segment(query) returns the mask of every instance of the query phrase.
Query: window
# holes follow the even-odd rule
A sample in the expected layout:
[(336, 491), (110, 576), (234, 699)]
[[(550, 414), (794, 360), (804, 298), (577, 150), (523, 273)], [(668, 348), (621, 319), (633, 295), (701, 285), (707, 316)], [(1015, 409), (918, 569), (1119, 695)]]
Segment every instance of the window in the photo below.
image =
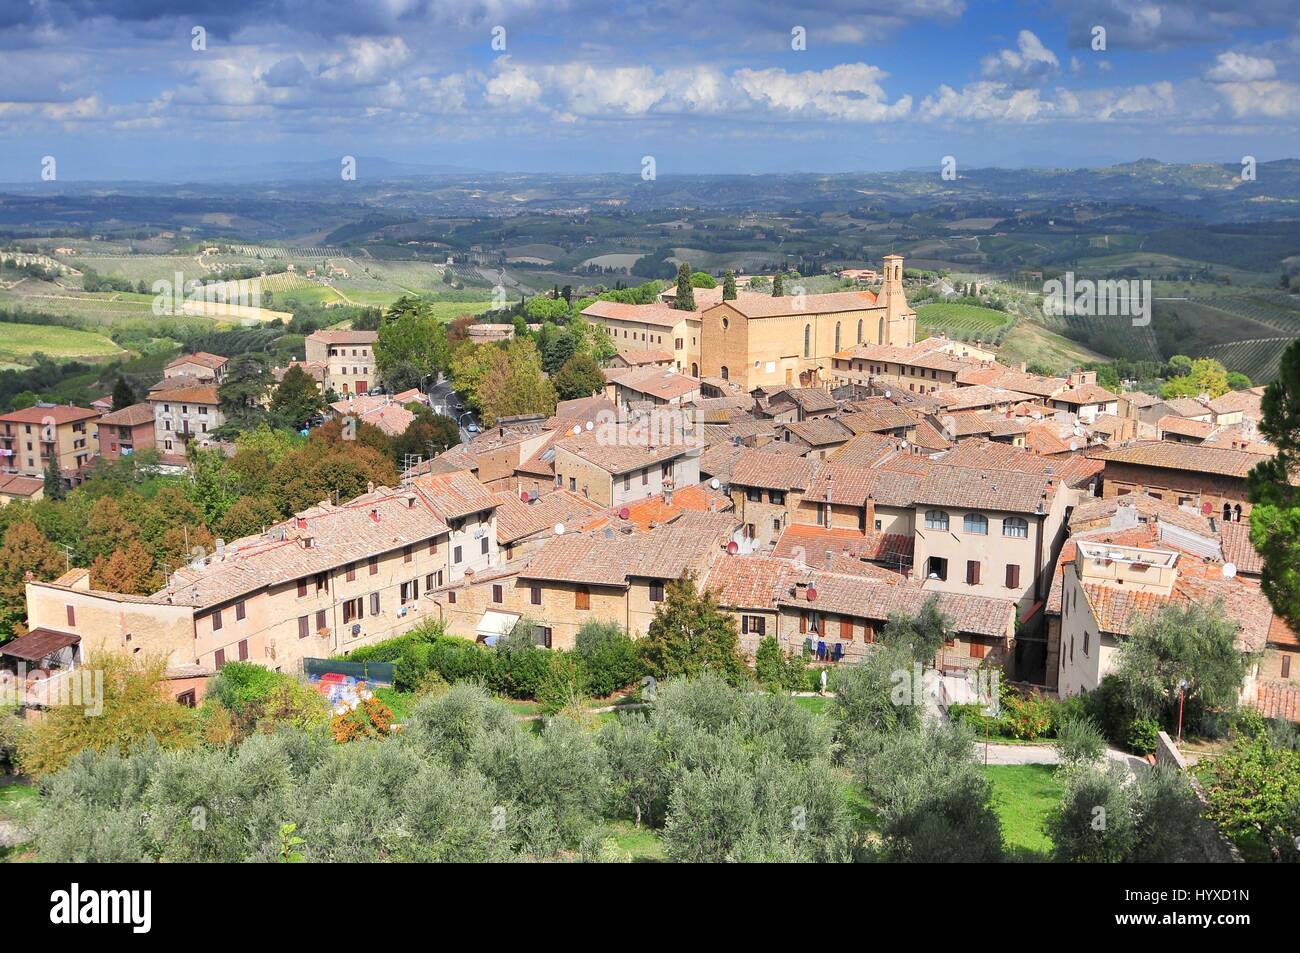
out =
[(746, 488), (746, 501), (751, 502), (758, 503), (762, 501), (762, 490), (757, 488)]
[(532, 584), (530, 587), (530, 605), (542, 605), (542, 590), (540, 585)]
[(1005, 583), (1007, 588), (1012, 589), (1018, 588), (1020, 584), (1020, 566), (1009, 564), (1006, 567), (1006, 578)]
[(298, 634), (300, 639), (305, 638), (309, 635), (310, 631), (309, 620), (308, 616), (305, 615), (298, 618)]
[(1083, 654), (1088, 657), (1090, 650), (1090, 633), (1085, 629), (1083, 647)]
[(246, 616), (246, 606), (245, 602), (241, 600), (235, 604), (235, 616), (237, 621), (243, 620)]
[(370, 614), (374, 616), (379, 614), (381, 610), (380, 596), (379, 592), (370, 593)]
[(1281, 660), (1281, 678), (1290, 678), (1291, 658), (1290, 654), (1283, 654)]
[(371, 556), (368, 561), (369, 573), (370, 575), (374, 575), (378, 573), (379, 565), (379, 556)]
[(641, 481), (641, 485), (644, 486), (648, 485), (648, 468), (643, 468), (640, 472)]
[(948, 515), (945, 511), (937, 510), (930, 510), (925, 513), (925, 529), (931, 529), (945, 531), (949, 530), (949, 520)]
[(299, 598), (307, 596), (307, 582), (305, 578), (297, 580), (297, 595)]
[(535, 645), (549, 649), (552, 647), (552, 631), (550, 627), (542, 626), (536, 626), (533, 630), (533, 641)]
[(214, 659), (215, 667), (219, 669), (221, 667), (225, 664), (225, 653), (224, 649), (219, 649), (215, 652)]
[(238, 644), (239, 661), (246, 661), (249, 655), (248, 644), (248, 640), (241, 640)]
[(426, 591), (432, 590), (442, 585), (442, 571), (441, 570), (427, 574), (425, 578), (425, 587)]
[(981, 535), (987, 535), (988, 529), (988, 520), (984, 515), (976, 513), (967, 513), (964, 517), (964, 532), (968, 534)]
[(1028, 534), (1028, 524), (1025, 519), (1018, 517), (1009, 517), (1003, 520), (1002, 534), (1004, 537), (1021, 538), (1027, 538)]
[(486, 555), (489, 553), (490, 542), (488, 537), (486, 535), (481, 541), (481, 554)]
[(437, 538), (431, 538), (428, 542), (428, 555), (436, 555), (438, 551)]
[(71, 605), (66, 605), (66, 617), (67, 623), (70, 627), (75, 626), (75, 607)]
[(842, 641), (852, 641), (854, 634), (854, 624), (852, 619), (848, 617), (841, 617), (840, 622), (840, 627), (839, 636)]
[(751, 615), (742, 616), (742, 634), (752, 634), (761, 637), (765, 636), (765, 618), (761, 616)]
[(315, 588), (317, 593), (324, 591), (328, 591), (328, 574), (324, 572), (320, 572), (315, 575)]
[(214, 632), (222, 629), (223, 623), (221, 610), (217, 609), (212, 614), (212, 628)]
[(590, 610), (590, 590), (585, 586), (578, 586), (575, 590), (575, 609), (580, 610)]
[(453, 604), (453, 605), (457, 603), (457, 593), (453, 590), (449, 591), (447, 595), (449, 604)]
[(946, 581), (947, 575), (948, 562), (946, 558), (934, 556), (927, 558), (926, 571), (927, 578), (934, 578), (942, 581)]
[(773, 490), (769, 492), (770, 502), (775, 505), (784, 505), (785, 501), (785, 492)]
[(503, 603), (503, 586), (500, 584), (492, 584), (492, 603), (499, 604)]
[(463, 554), (462, 546), (454, 546), (453, 555), (453, 563), (458, 564), (462, 562)]
[(364, 603), (362, 597), (357, 597), (343, 602), (343, 621), (345, 625), (363, 617)]
[(836, 321), (834, 337), (834, 351), (837, 352), (841, 349), (841, 323)]
[(977, 637), (972, 636), (969, 645), (970, 658), (982, 658), (985, 656), (986, 648), (985, 644)]
[(346, 580), (349, 582), (355, 581), (356, 575), (356, 570), (355, 563), (349, 563), (346, 568)]
[(803, 358), (809, 358), (811, 354), (811, 325), (805, 325), (804, 331)]
[(315, 625), (317, 633), (327, 629), (327, 615), (325, 610), (318, 610), (315, 615)]
[(410, 580), (412, 581), (402, 583), (400, 587), (400, 603), (404, 605), (408, 602), (413, 602), (418, 600), (419, 592), (419, 585), (418, 580)]
[(856, 343), (861, 344), (863, 341), (863, 322), (860, 318), (857, 323), (856, 339)]
[(662, 602), (664, 598), (664, 584), (662, 580), (652, 580), (649, 586), (649, 599), (653, 602)]
[(968, 585), (979, 585), (980, 581), (980, 562), (976, 560), (967, 560), (966, 581)]
[(408, 545), (404, 547), (403, 554), (403, 563), (410, 563), (413, 559), (413, 550), (412, 546)]

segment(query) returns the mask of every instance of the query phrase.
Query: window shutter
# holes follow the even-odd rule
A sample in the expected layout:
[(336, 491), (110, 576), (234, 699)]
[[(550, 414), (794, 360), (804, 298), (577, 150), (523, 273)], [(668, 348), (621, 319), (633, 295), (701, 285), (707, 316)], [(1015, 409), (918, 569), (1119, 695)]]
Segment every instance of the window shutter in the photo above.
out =
[(298, 597), (305, 597), (307, 593), (307, 583), (305, 578), (297, 580), (297, 593)]
[(801, 611), (800, 616), (799, 632), (802, 634), (807, 632), (808, 624), (807, 612)]
[(1020, 569), (1019, 565), (1008, 564), (1006, 567), (1006, 588), (1018, 588), (1020, 583)]
[(854, 624), (851, 618), (846, 617), (842, 617), (840, 621), (840, 638), (843, 640), (852, 641), (854, 632)]
[(980, 563), (974, 559), (967, 562), (967, 584), (972, 585), (978, 585), (980, 581)]

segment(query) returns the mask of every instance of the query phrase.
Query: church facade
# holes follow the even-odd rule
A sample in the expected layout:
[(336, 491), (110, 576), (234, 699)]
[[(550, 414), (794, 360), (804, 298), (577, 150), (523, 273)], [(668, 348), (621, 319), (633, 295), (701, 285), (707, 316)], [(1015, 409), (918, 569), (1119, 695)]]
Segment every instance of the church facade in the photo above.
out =
[(916, 314), (907, 304), (902, 281), (903, 257), (891, 254), (883, 259), (883, 282), (879, 293), (856, 291), (804, 295), (798, 291), (799, 279), (788, 279), (783, 297), (743, 292), (736, 299), (719, 302), (700, 314), (699, 376), (724, 378), (748, 391), (760, 387), (805, 387), (831, 384), (834, 354), (858, 344), (909, 346), (916, 341)]

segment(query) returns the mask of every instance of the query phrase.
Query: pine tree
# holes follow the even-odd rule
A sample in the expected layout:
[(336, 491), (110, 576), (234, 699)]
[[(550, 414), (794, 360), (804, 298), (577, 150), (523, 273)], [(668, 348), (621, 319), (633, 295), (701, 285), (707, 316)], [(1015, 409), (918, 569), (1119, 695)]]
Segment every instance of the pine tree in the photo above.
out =
[(1293, 627), (1300, 626), (1300, 490), (1294, 480), (1300, 476), (1300, 341), (1295, 341), (1283, 352), (1277, 377), (1268, 387), (1263, 398), (1260, 431), (1277, 449), (1277, 453), (1256, 465), (1248, 477), (1249, 498), (1254, 507), (1251, 516), (1251, 540), (1263, 558), (1262, 588), (1277, 612)]
[(783, 276), (779, 271), (773, 278), (772, 293), (772, 297), (780, 297), (784, 296)]
[(688, 263), (682, 262), (678, 268), (674, 308), (678, 310), (691, 311), (697, 310), (693, 292), (694, 290), (691, 278), (692, 273)]
[(115, 383), (112, 394), (113, 411), (118, 411), (132, 405), (136, 402), (136, 396), (132, 386), (119, 374)]
[(54, 501), (66, 499), (67, 492), (58, 462), (57, 456), (51, 456), (44, 472), (44, 483), (43, 492), (46, 499)]
[(729, 270), (725, 273), (723, 285), (723, 300), (735, 300), (737, 296), (736, 280), (734, 271)]

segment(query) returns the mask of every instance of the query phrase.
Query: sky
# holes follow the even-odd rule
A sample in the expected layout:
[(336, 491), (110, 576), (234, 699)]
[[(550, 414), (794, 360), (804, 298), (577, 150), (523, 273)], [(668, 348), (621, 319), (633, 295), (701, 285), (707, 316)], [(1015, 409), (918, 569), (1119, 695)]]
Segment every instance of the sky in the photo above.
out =
[(1300, 0), (840, 0), (802, 5), (764, 0), (387, 0), (347, 3), (340, 0), (6, 0), (0, 4), (0, 182), (39, 182), (51, 156), (58, 181), (205, 179), (231, 169), (366, 156), (413, 164), (509, 172), (640, 173), (645, 155), (654, 157), (657, 174), (876, 171), (939, 167), (947, 155), (960, 167), (1089, 166), (1136, 160), (1239, 162), (1247, 154), (1261, 161), (1300, 156)]

